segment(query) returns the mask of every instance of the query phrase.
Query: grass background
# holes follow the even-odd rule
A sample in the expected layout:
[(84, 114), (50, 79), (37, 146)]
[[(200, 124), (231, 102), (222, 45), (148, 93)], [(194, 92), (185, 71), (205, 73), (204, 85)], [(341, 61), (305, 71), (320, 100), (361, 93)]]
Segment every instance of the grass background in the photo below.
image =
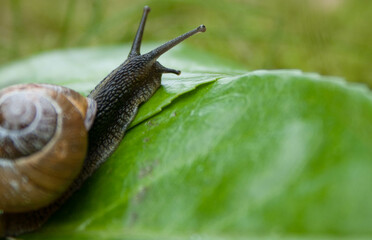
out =
[(192, 0), (188, 1), (174, 0), (140, 1), (117, 0), (72, 0), (60, 1), (38, 0), (0, 0), (0, 65), (41, 52), (53, 49), (105, 45), (115, 45), (132, 41), (142, 13), (142, 6), (149, 5), (152, 9), (147, 24), (144, 38), (144, 42), (157, 41), (164, 42), (201, 24), (207, 25), (207, 33), (187, 40), (188, 44), (199, 50), (210, 52), (217, 56), (237, 62), (247, 69), (295, 69), (345, 77), (348, 81), (363, 82), (372, 88), (372, 46), (371, 42), (372, 36), (371, 18), (372, 14), (372, 1), (362, 0), (234, 0)]

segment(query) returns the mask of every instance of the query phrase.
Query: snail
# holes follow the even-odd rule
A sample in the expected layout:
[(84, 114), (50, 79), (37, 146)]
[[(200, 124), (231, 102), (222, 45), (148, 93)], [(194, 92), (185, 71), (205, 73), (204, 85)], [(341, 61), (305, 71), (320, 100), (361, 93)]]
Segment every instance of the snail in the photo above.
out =
[(46, 84), (24, 84), (12, 86), (0, 91), (0, 237), (7, 236), (14, 236), (35, 230), (43, 225), (47, 220), (117, 148), (124, 135), (126, 129), (135, 116), (139, 105), (148, 100), (160, 86), (162, 74), (171, 73), (179, 75), (180, 71), (162, 66), (157, 60), (161, 55), (187, 38), (197, 33), (206, 31), (206, 26), (202, 25), (172, 40), (145, 54), (140, 54), (141, 43), (145, 24), (150, 8), (145, 5), (141, 20), (128, 57), (120, 66), (115, 69), (96, 86), (86, 98), (73, 90), (64, 87)]

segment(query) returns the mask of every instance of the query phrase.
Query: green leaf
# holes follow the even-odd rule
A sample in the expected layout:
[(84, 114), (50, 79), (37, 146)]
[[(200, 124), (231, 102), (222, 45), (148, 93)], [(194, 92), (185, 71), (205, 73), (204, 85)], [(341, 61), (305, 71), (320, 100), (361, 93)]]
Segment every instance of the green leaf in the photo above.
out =
[[(348, 83), (338, 78), (321, 76), (294, 70), (268, 71), (263, 70), (250, 72), (234, 69), (233, 64), (220, 61), (204, 53), (198, 53), (184, 46), (161, 59), (162, 64), (184, 70), (181, 76), (164, 76), (164, 84), (151, 100), (141, 107), (139, 114), (116, 152), (51, 219), (41, 230), (24, 236), (24, 239), (257, 239), (305, 239), (372, 238), (372, 160), (372, 95), (366, 86)], [(127, 48), (112, 47), (47, 53), (0, 69), (1, 87), (13, 83), (38, 81), (58, 83), (72, 87), (85, 94), (106, 74), (122, 61)]]

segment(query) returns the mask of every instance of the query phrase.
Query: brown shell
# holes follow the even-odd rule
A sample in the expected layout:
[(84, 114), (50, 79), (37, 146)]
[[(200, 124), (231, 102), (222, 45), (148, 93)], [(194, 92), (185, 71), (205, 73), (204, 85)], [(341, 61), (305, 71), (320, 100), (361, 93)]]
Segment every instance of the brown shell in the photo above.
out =
[[(96, 101), (84, 97), (70, 89), (58, 86), (43, 84), (27, 84), (13, 86), (0, 91), (0, 210), (7, 212), (23, 212), (38, 209), (53, 202), (65, 192), (82, 168), (87, 149), (87, 132), (92, 124), (96, 111)], [(39, 145), (47, 140), (49, 140), (39, 149)], [(6, 102), (14, 99), (15, 104)], [(11, 138), (6, 138), (5, 133), (9, 134)], [(23, 116), (30, 119), (23, 120)], [(9, 117), (11, 121), (6, 123), (9, 119), (4, 118)], [(20, 132), (25, 135), (16, 135)], [(3, 108), (5, 101), (7, 106)], [(35, 114), (35, 109), (39, 111)], [(13, 142), (15, 146), (10, 146)], [(19, 103), (23, 105), (18, 107)]]

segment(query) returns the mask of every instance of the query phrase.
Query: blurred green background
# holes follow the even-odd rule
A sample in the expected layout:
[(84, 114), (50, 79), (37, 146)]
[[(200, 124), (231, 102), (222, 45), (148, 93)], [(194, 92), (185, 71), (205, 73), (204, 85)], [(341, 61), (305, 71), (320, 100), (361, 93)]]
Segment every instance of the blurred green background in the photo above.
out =
[(207, 25), (207, 33), (200, 37), (191, 38), (186, 42), (195, 48), (238, 63), (243, 67), (249, 69), (297, 69), (329, 75), (343, 76), (349, 81), (363, 82), (372, 88), (372, 46), (371, 42), (372, 36), (371, 18), (372, 14), (372, 1), (360, 0), (227, 0), (180, 1), (160, 0), (155, 1), (101, 0), (72, 0), (60, 1), (38, 0), (0, 0), (0, 65), (5, 63), (51, 49), (105, 45), (114, 45), (132, 41), (142, 13), (142, 6), (149, 5), (152, 9), (145, 32), (144, 41), (166, 41), (201, 24)]

